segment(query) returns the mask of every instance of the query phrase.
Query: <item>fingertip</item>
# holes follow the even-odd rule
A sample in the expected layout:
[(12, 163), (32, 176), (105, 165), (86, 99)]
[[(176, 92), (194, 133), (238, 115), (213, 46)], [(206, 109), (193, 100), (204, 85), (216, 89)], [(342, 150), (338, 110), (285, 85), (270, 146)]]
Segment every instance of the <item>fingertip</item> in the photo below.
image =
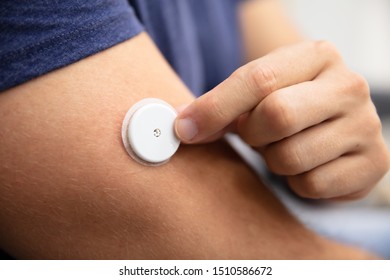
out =
[(198, 133), (198, 129), (195, 123), (192, 119), (188, 118), (177, 118), (175, 122), (175, 132), (178, 138), (183, 142), (188, 143), (192, 141)]
[(196, 135), (198, 132), (198, 130), (193, 120), (187, 117), (183, 116), (183, 112), (189, 107), (190, 103), (185, 103), (187, 104), (182, 104), (176, 107), (175, 108), (178, 114), (174, 124), (174, 130), (177, 137), (183, 142), (187, 143), (191, 141)]

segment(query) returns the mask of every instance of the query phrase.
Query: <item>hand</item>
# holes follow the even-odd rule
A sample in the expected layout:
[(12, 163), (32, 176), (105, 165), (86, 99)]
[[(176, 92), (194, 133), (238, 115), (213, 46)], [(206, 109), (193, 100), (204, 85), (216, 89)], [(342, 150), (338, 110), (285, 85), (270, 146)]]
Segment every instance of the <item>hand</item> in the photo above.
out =
[(348, 69), (336, 49), (326, 41), (304, 42), (281, 48), (238, 69), (228, 78), (212, 90), (196, 100), (180, 112), (175, 124), (176, 133), (183, 142), (190, 144), (215, 140), (228, 131), (236, 131), (242, 139), (262, 154), (270, 170), (278, 174), (287, 176), (290, 187), (300, 196), (312, 198), (341, 198), (348, 199), (357, 198), (367, 194), (387, 171), (389, 167), (389, 156), (381, 132), (381, 123), (370, 98), (369, 88), (364, 78)]

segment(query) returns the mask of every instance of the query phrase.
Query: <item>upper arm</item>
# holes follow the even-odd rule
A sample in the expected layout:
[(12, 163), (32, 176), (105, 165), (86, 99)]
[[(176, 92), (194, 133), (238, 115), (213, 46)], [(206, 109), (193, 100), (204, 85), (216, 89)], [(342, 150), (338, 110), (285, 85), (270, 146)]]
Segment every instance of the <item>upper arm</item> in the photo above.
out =
[[(0, 203), (3, 207), (0, 216), (0, 245), (22, 256), (43, 255), (32, 248), (30, 238), (36, 239), (34, 247), (44, 246), (43, 243), (65, 244), (82, 243), (83, 237), (71, 236), (75, 234), (87, 237), (96, 235), (103, 240), (103, 229), (115, 223), (126, 223), (129, 237), (142, 233), (147, 236), (147, 223), (136, 223), (141, 210), (146, 220), (151, 218), (147, 205), (159, 200), (156, 193), (174, 183), (181, 183), (179, 176), (172, 174), (171, 163), (164, 167), (148, 168), (137, 163), (128, 156), (121, 142), (121, 125), (125, 114), (132, 104), (145, 97), (161, 98), (175, 106), (192, 100), (191, 94), (169, 67), (146, 34), (142, 33), (132, 39), (100, 53), (1, 93), (0, 98)], [(65, 254), (47, 249), (47, 255)], [(89, 251), (84, 248), (93, 241), (86, 241), (79, 250)], [(127, 208), (128, 214), (119, 213)], [(107, 211), (96, 214), (97, 209)], [(70, 256), (78, 254), (68, 252)]]
[[(142, 33), (134, 38), (100, 53), (1, 93), (0, 100), (0, 247), (19, 258), (196, 258), (296, 258), (298, 250), (302, 257), (326, 257), (329, 252), (323, 242), (293, 219), (255, 175), (224, 142), (195, 146), (182, 146), (177, 153), (167, 164), (157, 167), (142, 166), (129, 157), (121, 142), (121, 124), (127, 109), (141, 98), (152, 97), (162, 98), (174, 106), (191, 101), (192, 96), (162, 57), (146, 34)], [(300, 252), (301, 246), (308, 247)]]

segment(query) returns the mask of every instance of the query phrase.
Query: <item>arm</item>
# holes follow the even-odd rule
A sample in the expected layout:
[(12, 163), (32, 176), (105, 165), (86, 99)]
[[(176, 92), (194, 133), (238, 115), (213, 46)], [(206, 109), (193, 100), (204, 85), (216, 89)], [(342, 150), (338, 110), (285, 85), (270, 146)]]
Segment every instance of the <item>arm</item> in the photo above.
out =
[(193, 100), (189, 92), (169, 67), (146, 34), (141, 34), (133, 39), (69, 66), (4, 92), (0, 96), (0, 219), (0, 247), (19, 258), (80, 258), (84, 259), (107, 258), (117, 259), (182, 258), (361, 258), (366, 256), (359, 252), (324, 240), (307, 230), (293, 218), (288, 213), (247, 166), (222, 142), (196, 146), (182, 146), (168, 164), (153, 168), (139, 165), (128, 156), (121, 142), (120, 133), (123, 117), (130, 106), (143, 97), (159, 97), (175, 106)]

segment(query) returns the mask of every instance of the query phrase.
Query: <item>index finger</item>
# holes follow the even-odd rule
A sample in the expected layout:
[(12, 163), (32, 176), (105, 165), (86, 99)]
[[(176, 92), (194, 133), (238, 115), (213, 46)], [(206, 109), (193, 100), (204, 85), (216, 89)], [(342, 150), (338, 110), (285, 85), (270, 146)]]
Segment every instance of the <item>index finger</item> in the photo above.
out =
[(312, 80), (328, 65), (331, 60), (340, 58), (332, 47), (326, 42), (306, 42), (281, 48), (263, 57), (253, 61), (239, 68), (228, 78), (213, 89), (196, 100), (179, 114), (175, 122), (175, 127), (176, 133), (181, 140), (186, 143), (197, 143), (221, 131), (242, 114), (250, 111), (260, 103), (266, 96), (279, 89), (299, 83)]

